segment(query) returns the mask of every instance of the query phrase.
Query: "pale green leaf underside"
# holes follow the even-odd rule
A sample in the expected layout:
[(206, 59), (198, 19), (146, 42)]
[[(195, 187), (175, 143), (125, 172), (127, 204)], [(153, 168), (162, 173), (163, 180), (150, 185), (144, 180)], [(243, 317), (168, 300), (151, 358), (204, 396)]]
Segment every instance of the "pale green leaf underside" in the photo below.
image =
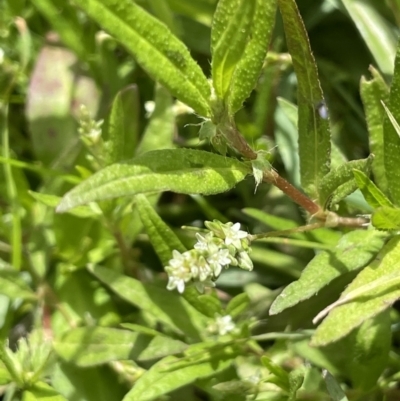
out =
[(135, 57), (141, 66), (156, 80), (170, 90), (173, 95), (193, 108), (198, 113), (205, 116), (209, 115), (209, 106), (210, 88), (208, 82), (201, 69), (191, 57), (187, 48), (180, 40), (176, 38), (166, 26), (130, 0), (75, 0), (77, 6), (81, 8), (92, 18), (124, 45)]
[[(392, 305), (400, 296), (400, 291), (398, 284), (400, 277), (398, 273), (400, 270), (400, 237), (396, 236), (389, 241), (382, 250), (375, 261), (361, 271), (354, 281), (350, 284), (342, 294), (339, 300), (362, 288), (366, 289), (359, 296), (345, 304), (336, 307), (321, 324), (318, 328), (312, 340), (312, 344), (316, 346), (321, 346), (338, 340), (346, 335), (352, 330), (360, 325), (366, 320), (378, 314)], [(373, 285), (375, 281), (379, 285)]]
[(301, 181), (304, 189), (312, 198), (318, 198), (317, 189), (322, 179), (330, 170), (330, 151), (331, 147), (329, 123), (327, 119), (322, 118), (318, 111), (318, 106), (323, 99), (323, 95), (318, 76), (316, 64), (312, 54), (306, 30), (294, 0), (279, 0), (279, 7), (282, 15), (287, 45), (291, 55), (298, 82), (298, 110), (299, 150)]
[(370, 230), (366, 231), (358, 230), (349, 233), (343, 236), (336, 247), (332, 252), (326, 251), (319, 253), (307, 266), (302, 273), (300, 279), (287, 286), (274, 302), (271, 307), (270, 314), (277, 314), (290, 307), (314, 295), (333, 280), (343, 274), (366, 266), (381, 249), (388, 235), (375, 230)]
[(380, 230), (400, 230), (400, 209), (387, 206), (383, 206), (374, 211), (371, 220), (373, 226)]
[(65, 195), (57, 208), (57, 212), (64, 212), (74, 207), (95, 201), (124, 196), (156, 192), (169, 191), (186, 194), (203, 194), (207, 195), (220, 193), (231, 189), (239, 182), (243, 180), (250, 171), (247, 165), (237, 160), (202, 151), (186, 149), (167, 149), (148, 152), (130, 161), (118, 163), (107, 167), (90, 177)]

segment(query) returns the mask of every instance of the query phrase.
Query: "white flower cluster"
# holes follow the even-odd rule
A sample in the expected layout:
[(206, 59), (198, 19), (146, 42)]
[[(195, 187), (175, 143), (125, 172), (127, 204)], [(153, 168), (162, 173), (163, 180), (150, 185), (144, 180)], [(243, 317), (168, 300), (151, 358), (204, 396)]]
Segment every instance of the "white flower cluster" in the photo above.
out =
[(209, 324), (207, 329), (210, 333), (217, 334), (221, 336), (222, 336), (231, 332), (236, 328), (235, 324), (232, 319), (233, 318), (229, 315), (221, 316), (217, 314), (214, 320)]
[(165, 269), (169, 277), (167, 289), (171, 290), (176, 289), (183, 294), (186, 283), (193, 282), (198, 290), (203, 293), (205, 286), (215, 286), (215, 281), (221, 273), (223, 267), (227, 268), (229, 265), (236, 266), (246, 270), (251, 271), (253, 267), (252, 262), (248, 254), (251, 250), (249, 243), (247, 232), (240, 230), (240, 224), (227, 223), (223, 224), (215, 219), (213, 222), (204, 222), (209, 231), (205, 236), (195, 234), (198, 240), (193, 249), (183, 253), (173, 250), (173, 259), (171, 259)]

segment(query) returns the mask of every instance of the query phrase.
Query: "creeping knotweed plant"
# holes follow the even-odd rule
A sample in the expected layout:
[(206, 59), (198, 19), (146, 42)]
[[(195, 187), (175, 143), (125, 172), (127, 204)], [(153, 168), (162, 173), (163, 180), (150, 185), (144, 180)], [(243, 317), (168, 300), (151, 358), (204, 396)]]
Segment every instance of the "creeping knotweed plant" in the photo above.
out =
[(208, 229), (204, 236), (198, 233), (196, 235), (198, 241), (191, 250), (181, 253), (175, 250), (173, 252), (173, 257), (169, 262), (165, 269), (169, 277), (167, 288), (170, 290), (177, 289), (180, 293), (184, 292), (186, 283), (193, 282), (200, 293), (203, 292), (205, 287), (210, 286), (215, 286), (215, 282), (221, 273), (223, 267), (237, 266), (245, 270), (251, 271), (253, 267), (252, 262), (248, 254), (251, 250), (247, 232), (240, 230), (240, 224), (228, 223), (224, 224), (216, 220), (212, 222), (206, 221), (205, 224)]

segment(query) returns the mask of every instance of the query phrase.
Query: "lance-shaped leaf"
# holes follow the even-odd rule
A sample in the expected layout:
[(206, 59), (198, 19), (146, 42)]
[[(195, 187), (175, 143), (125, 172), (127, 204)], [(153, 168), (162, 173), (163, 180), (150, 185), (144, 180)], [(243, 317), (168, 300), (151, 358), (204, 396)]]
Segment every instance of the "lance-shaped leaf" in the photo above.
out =
[(216, 374), (228, 368), (239, 354), (237, 350), (229, 346), (219, 346), (212, 349), (206, 349), (211, 346), (201, 342), (185, 352), (190, 353), (194, 356), (181, 359), (171, 356), (163, 359), (154, 365), (138, 379), (131, 391), (124, 397), (123, 401), (150, 401), (158, 398), (174, 390), (194, 382), (199, 379), (206, 378)]
[(227, 191), (243, 180), (250, 170), (246, 164), (237, 160), (202, 151), (186, 149), (167, 149), (148, 152), (130, 161), (114, 164), (105, 168), (87, 179), (65, 195), (57, 208), (57, 212), (63, 212), (76, 206), (91, 202), (123, 196), (154, 192), (171, 191), (187, 194), (203, 194), (208, 195)]
[(165, 224), (147, 199), (145, 195), (137, 195), (135, 198), (139, 214), (153, 247), (155, 248), (156, 252), (164, 266), (167, 266), (172, 256), (172, 251), (175, 250), (185, 253), (186, 249), (170, 228)]
[(362, 171), (355, 169), (354, 168), (353, 172), (357, 185), (361, 191), (365, 199), (372, 208), (379, 208), (383, 206), (392, 207), (394, 206), (391, 202), (380, 190)]
[(345, 336), (352, 330), (360, 325), (368, 319), (378, 314), (391, 306), (400, 296), (399, 281), (400, 283), (400, 236), (396, 236), (389, 241), (384, 247), (374, 262), (362, 270), (351, 284), (346, 289), (336, 303), (331, 305), (325, 312), (331, 311), (328, 316), (317, 329), (312, 339), (312, 345), (317, 346), (322, 346), (335, 341)]
[(373, 226), (378, 229), (387, 231), (394, 230), (400, 230), (400, 209), (388, 206), (383, 206), (373, 212), (371, 220)]
[[(384, 117), (384, 162), (387, 181), (391, 199), (396, 205), (400, 205), (400, 171), (398, 167), (398, 163), (400, 151), (400, 138), (388, 115)], [(394, 74), (391, 85), (388, 107), (395, 122), (396, 121), (400, 121), (400, 46), (398, 46), (395, 62)]]
[(318, 189), (321, 205), (324, 205), (326, 209), (348, 196), (358, 188), (357, 183), (354, 177), (353, 169), (358, 169), (368, 174), (370, 171), (373, 159), (373, 155), (371, 155), (365, 159), (347, 162), (336, 168), (331, 170), (321, 181)]
[(118, 40), (133, 54), (140, 65), (156, 80), (169, 89), (174, 96), (191, 107), (198, 113), (205, 116), (209, 115), (209, 104), (210, 88), (206, 78), (197, 63), (192, 59), (188, 50), (184, 44), (172, 34), (170, 30), (165, 25), (145, 11), (134, 2), (127, 0), (120, 0), (116, 2), (112, 0), (80, 0), (75, 3), (101, 26)]
[(106, 152), (106, 164), (109, 165), (118, 161), (130, 159), (134, 157), (134, 153), (138, 139), (139, 129), (139, 109), (140, 107), (137, 87), (132, 85), (117, 93), (113, 103), (109, 117), (106, 122), (106, 128), (103, 135), (104, 137)]
[(302, 273), (300, 279), (288, 285), (275, 300), (270, 309), (270, 314), (277, 314), (290, 307), (295, 305), (301, 301), (309, 298), (317, 293), (330, 282), (341, 275), (366, 266), (381, 249), (387, 236), (387, 235), (376, 230), (370, 230), (366, 231), (358, 230), (349, 233), (343, 236), (336, 247), (333, 252), (327, 251), (322, 252), (315, 256), (313, 260), (309, 263)]
[(182, 333), (192, 338), (199, 338), (198, 332), (204, 325), (205, 317), (197, 311), (182, 297), (178, 294), (152, 284), (144, 284), (133, 278), (119, 274), (110, 269), (99, 266), (92, 266), (89, 269), (98, 279), (106, 285), (119, 296), (140, 309), (148, 313), (158, 321), (173, 329), (175, 332)]
[(226, 102), (231, 116), (240, 109), (244, 100), (249, 96), (256, 83), (264, 61), (274, 25), (277, 0), (266, 2), (262, 0), (221, 0), (218, 4), (213, 20), (211, 40), (212, 56), (212, 68), (213, 86), (218, 97)]
[(188, 346), (182, 342), (160, 335), (149, 334), (106, 327), (82, 327), (68, 331), (60, 338), (54, 341), (54, 348), (57, 354), (65, 360), (83, 367), (94, 366), (117, 360), (126, 360), (131, 359), (143, 361), (162, 357), (184, 351)]
[(361, 0), (341, 0), (364, 40), (380, 68), (386, 74), (391, 74), (393, 70), (393, 63), (396, 46), (396, 36), (390, 25), (369, 1)]
[(294, 0), (279, 0), (279, 5), (283, 20), (287, 45), (293, 61), (293, 66), (297, 76), (298, 84), (298, 112), (299, 148), (301, 183), (306, 192), (313, 198), (319, 198), (317, 190), (323, 177), (330, 171), (330, 151), (331, 147), (329, 123), (323, 114), (319, 112), (318, 107), (323, 101), (323, 93), (319, 82), (316, 64), (312, 54), (306, 30)]
[(370, 151), (375, 157), (374, 162), (372, 165), (372, 170), (376, 184), (382, 191), (387, 192), (387, 181), (385, 172), (384, 161), (383, 126), (384, 111), (381, 101), (387, 102), (389, 95), (389, 89), (383, 78), (376, 69), (371, 66), (369, 68), (373, 79), (368, 80), (364, 77), (361, 78), (360, 87), (360, 92), (365, 112), (369, 135), (369, 147)]

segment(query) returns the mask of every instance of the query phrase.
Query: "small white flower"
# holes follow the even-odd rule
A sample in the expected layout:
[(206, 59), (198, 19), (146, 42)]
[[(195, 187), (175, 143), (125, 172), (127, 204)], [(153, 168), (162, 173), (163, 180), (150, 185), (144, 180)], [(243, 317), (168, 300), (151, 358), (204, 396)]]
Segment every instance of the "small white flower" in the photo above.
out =
[(217, 246), (213, 247), (210, 247), (210, 253), (208, 257), (207, 256), (207, 261), (213, 269), (215, 278), (219, 276), (222, 270), (222, 267), (230, 264), (231, 263), (231, 259), (229, 257), (229, 251), (226, 249), (220, 249), (219, 250)]
[(193, 277), (191, 269), (193, 262), (193, 256), (191, 252), (185, 252), (182, 254), (174, 249), (173, 254), (173, 259), (170, 260), (168, 265), (165, 269), (169, 277), (167, 288), (168, 290), (172, 290), (176, 288), (180, 293), (183, 293), (185, 287), (185, 283), (189, 282)]
[(217, 314), (214, 321), (208, 326), (208, 330), (212, 333), (217, 333), (222, 336), (234, 330), (236, 326), (232, 320), (232, 319), (231, 315), (221, 316)]
[(240, 230), (240, 223), (236, 223), (230, 227), (226, 225), (225, 224), (222, 228), (224, 232), (225, 236), (225, 243), (227, 246), (232, 245), (238, 250), (242, 248), (241, 241), (241, 239), (247, 238), (248, 234), (247, 232)]
[(198, 278), (202, 283), (211, 277), (213, 273), (212, 269), (203, 256), (200, 256), (194, 264), (192, 265), (191, 270), (193, 278)]
[(196, 237), (198, 240), (198, 241), (194, 246), (194, 248), (200, 251), (206, 251), (208, 250), (209, 242), (206, 235), (206, 237), (203, 237), (200, 233), (196, 233)]

